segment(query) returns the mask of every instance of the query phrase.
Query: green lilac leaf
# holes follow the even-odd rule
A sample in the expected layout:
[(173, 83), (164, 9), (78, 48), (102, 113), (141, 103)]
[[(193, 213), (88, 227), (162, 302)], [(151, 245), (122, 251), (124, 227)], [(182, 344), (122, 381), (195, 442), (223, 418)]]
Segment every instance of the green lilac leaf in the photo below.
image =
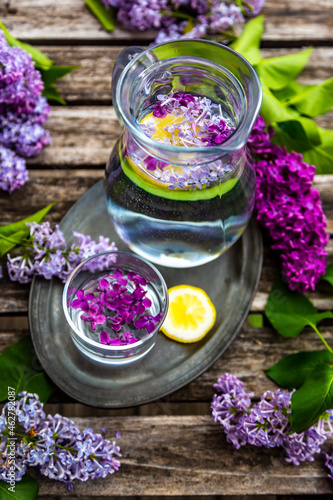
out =
[(249, 314), (247, 318), (247, 323), (250, 327), (255, 328), (263, 328), (263, 315), (261, 314)]
[(59, 102), (61, 104), (65, 105), (66, 103), (66, 101), (62, 98), (60, 94), (54, 85), (47, 85), (42, 92), (42, 95), (48, 100)]
[(27, 392), (34, 393), (38, 394), (40, 401), (44, 403), (47, 401), (56, 389), (56, 387), (44, 373), (37, 373), (28, 379), (24, 386), (24, 390)]
[(276, 98), (282, 103), (288, 104), (288, 102), (291, 98), (295, 97), (298, 93), (303, 92), (305, 87), (299, 84), (299, 83), (294, 80), (293, 80), (289, 82), (288, 86), (285, 87), (279, 90), (272, 90), (273, 93)]
[(264, 119), (266, 124), (270, 125), (276, 122), (282, 122), (296, 119), (299, 115), (299, 113), (291, 108), (285, 107), (273, 94), (267, 87), (263, 87), (263, 100), (260, 112), (260, 114)]
[(259, 49), (262, 35), (263, 31), (263, 17), (264, 16), (260, 15), (247, 22), (241, 35), (237, 40), (230, 45), (233, 49), (242, 55), (253, 65), (258, 64), (262, 59), (262, 57)]
[(296, 291), (291, 291), (288, 286), (283, 283), (279, 277), (278, 277), (273, 286), (270, 293), (266, 304), (265, 311), (266, 315), (273, 327), (277, 330), (279, 334), (285, 337), (293, 337), (299, 334), (304, 328), (307, 325), (311, 326), (316, 325), (323, 319), (328, 318), (333, 318), (333, 313), (329, 311), (318, 313), (315, 307), (306, 296)]
[(308, 150), (312, 148), (312, 146), (302, 125), (298, 120), (286, 120), (288, 121), (279, 122), (274, 125), (274, 130), (275, 134), (272, 140), (273, 143), (278, 145), (285, 146), (288, 151), (296, 151), (301, 153)]
[(320, 362), (328, 363), (333, 360), (333, 354), (327, 350), (323, 350), (321, 351), (312, 351), (300, 352), (286, 356), (277, 363), (268, 368), (265, 372), (272, 380), (281, 386), (289, 390), (298, 389), (302, 386), (306, 378)]
[(114, 31), (114, 9), (112, 8), (107, 9), (104, 5), (101, 0), (85, 0), (85, 3), (87, 6), (99, 21), (102, 25), (106, 31)]
[(53, 66), (46, 70), (42, 70), (40, 71), (45, 87), (47, 87), (51, 85), (57, 81), (59, 79), (65, 76), (74, 70), (79, 68), (79, 66), (69, 66), (53, 65)]
[(303, 69), (306, 65), (312, 53), (312, 49), (311, 47), (303, 51), (293, 54), (278, 57), (262, 59), (256, 67), (256, 69), (260, 77), (270, 89), (279, 90), (287, 86)]
[(34, 222), (39, 223), (43, 220), (45, 216), (54, 205), (56, 203), (53, 203), (25, 219), (11, 224), (0, 226), (0, 258), (6, 254), (11, 251), (14, 247), (22, 244), (29, 235), (31, 229), (25, 224), (28, 222)]
[(329, 265), (326, 268), (325, 274), (321, 279), (325, 280), (331, 284), (333, 287), (333, 263)]
[(27, 236), (29, 233), (29, 227), (28, 229), (28, 233), (26, 230), (22, 230), (15, 233), (9, 236), (5, 236), (0, 233), (0, 258), (2, 257), (12, 250), (14, 247), (22, 245), (22, 243), (26, 240)]
[[(25, 390), (26, 385), (30, 378), (42, 371), (33, 348), (32, 342), (30, 336), (26, 336), (6, 348), (0, 355), (0, 402), (8, 398), (8, 387), (14, 388), (17, 395), (21, 391)], [(32, 384), (33, 380), (29, 383)]]
[(319, 128), (315, 121), (309, 118), (304, 116), (301, 116), (297, 118), (298, 122), (300, 123), (304, 130), (308, 139), (312, 146), (318, 146), (322, 144), (322, 140)]
[(329, 129), (321, 128), (323, 127), (318, 127), (318, 129), (321, 139), (321, 144), (328, 150), (333, 154), (333, 130)]
[(17, 222), (6, 225), (0, 226), (0, 234), (7, 236), (13, 234), (22, 229), (26, 230), (27, 236), (29, 233), (29, 229), (26, 225), (26, 223), (33, 222), (40, 223), (55, 204), (55, 201), (49, 205), (26, 218)]
[(298, 94), (288, 101), (288, 105), (292, 105), (297, 108), (298, 111), (307, 116), (314, 117), (321, 115), (329, 111), (333, 105), (333, 77), (318, 85), (310, 86), (305, 91), (300, 94)]
[(47, 69), (51, 67), (53, 63), (47, 56), (40, 51), (34, 47), (26, 43), (21, 42), (13, 37), (8, 31), (2, 22), (0, 20), (0, 27), (4, 33), (8, 45), (13, 46), (19, 47), (31, 55), (33, 60), (35, 63), (35, 67), (39, 69)]
[(310, 150), (304, 152), (303, 157), (303, 161), (309, 164), (316, 166), (316, 174), (333, 174), (333, 152), (331, 146), (326, 146), (323, 144), (319, 146), (314, 147)]
[(292, 418), (292, 428), (294, 432), (303, 432), (318, 422), (319, 419), (325, 411), (333, 408), (333, 370), (327, 363), (319, 363), (314, 369), (306, 378), (304, 384), (292, 394), (291, 400)]
[(39, 482), (34, 478), (27, 474), (26, 473), (20, 481), (15, 482), (15, 492), (9, 490), (11, 484), (0, 481), (0, 500), (36, 500), (39, 490)]
[(286, 147), (288, 151), (295, 151), (301, 153), (310, 150), (315, 146), (320, 145), (322, 141), (319, 128), (314, 121), (305, 117), (298, 117), (295, 119), (276, 123), (274, 126), (275, 135), (272, 140), (276, 144), (282, 145)]

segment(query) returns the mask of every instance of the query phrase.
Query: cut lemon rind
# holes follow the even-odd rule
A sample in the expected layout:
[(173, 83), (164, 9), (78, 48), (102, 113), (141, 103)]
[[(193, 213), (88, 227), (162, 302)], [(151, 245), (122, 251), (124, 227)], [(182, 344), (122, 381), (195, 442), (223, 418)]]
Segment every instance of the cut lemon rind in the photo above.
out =
[[(208, 295), (202, 289), (186, 285), (180, 285), (169, 289), (169, 310), (161, 329), (164, 335), (173, 340), (183, 343), (193, 343), (202, 340), (212, 328), (216, 319), (216, 310)], [(182, 302), (179, 308), (177, 301)], [(185, 314), (184, 310), (185, 306), (187, 308)], [(191, 308), (193, 312), (191, 315)]]

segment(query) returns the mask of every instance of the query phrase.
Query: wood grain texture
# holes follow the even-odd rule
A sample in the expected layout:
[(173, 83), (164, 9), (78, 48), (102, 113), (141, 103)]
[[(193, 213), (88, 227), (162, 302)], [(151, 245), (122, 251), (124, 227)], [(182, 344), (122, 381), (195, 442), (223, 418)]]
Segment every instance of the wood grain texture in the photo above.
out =
[[(212, 367), (194, 381), (177, 391), (159, 400), (164, 403), (174, 403), (167, 413), (173, 415), (180, 410), (175, 403), (192, 402), (211, 402), (214, 392), (213, 385), (223, 373), (228, 372), (238, 377), (246, 384), (246, 388), (255, 394), (256, 398), (260, 397), (264, 391), (276, 389), (276, 385), (265, 375), (264, 371), (285, 356), (300, 351), (323, 350), (323, 344), (312, 330), (308, 328), (298, 337), (288, 339), (279, 335), (270, 327), (259, 329), (250, 328), (245, 323), (238, 337)], [(5, 330), (0, 326), (0, 352), (8, 345), (18, 340), (24, 335), (28, 333), (25, 329)], [(333, 345), (333, 326), (321, 326), (320, 331), (329, 344)], [(58, 394), (54, 401), (60, 401), (64, 398)]]
[[(30, 181), (20, 190), (10, 196), (6, 193), (0, 193), (0, 224), (6, 224), (23, 218), (56, 200), (56, 204), (48, 216), (48, 220), (58, 223), (76, 201), (91, 187), (103, 177), (103, 171), (99, 169), (93, 170), (67, 170), (58, 168), (53, 170), (30, 170)], [(10, 282), (5, 278), (6, 287), (4, 293), (0, 295), (0, 314), (27, 313), (29, 287)], [(251, 308), (252, 311), (263, 311), (269, 291), (273, 283), (276, 269), (279, 261), (266, 249), (262, 274), (258, 290)], [(315, 176), (315, 187), (319, 190), (328, 222), (328, 231), (333, 234), (333, 208), (331, 203), (333, 191), (333, 175)], [(308, 294), (318, 309), (333, 309), (333, 297), (329, 284), (321, 283), (315, 292)], [(327, 248), (329, 253), (328, 262), (333, 261), (333, 245), (331, 241)]]
[[(27, 161), (28, 166), (53, 168), (104, 167), (114, 144), (122, 132), (113, 107), (109, 106), (69, 106), (67, 107), (53, 107), (47, 121), (47, 127), (51, 133), (52, 144), (44, 148), (39, 155)], [(333, 111), (318, 118), (318, 123), (324, 127), (332, 127), (333, 119)]]
[[(117, 56), (123, 47), (97, 46), (66, 46), (62, 47), (50, 46), (39, 46), (37, 47), (58, 64), (80, 66), (80, 67), (62, 79), (57, 83), (57, 87), (63, 97), (70, 103), (81, 102), (79, 103), (88, 102), (92, 104), (95, 102), (109, 104), (111, 103), (111, 79), (112, 69)], [(333, 59), (333, 48), (329, 47), (319, 47), (313, 49), (312, 55), (306, 68), (299, 78), (300, 83), (310, 85), (317, 84), (331, 77), (331, 66), (328, 62)], [(263, 57), (273, 57), (290, 54), (296, 52), (296, 49), (266, 49), (262, 51)]]
[[(129, 44), (138, 39), (148, 42), (154, 40), (154, 33), (130, 33), (118, 27), (111, 33), (107, 33), (93, 16), (83, 2), (75, 0), (27, 0), (13, 0), (8, 3), (2, 2), (0, 9), (0, 16), (15, 37), (25, 40), (75, 40), (87, 42), (96, 40), (112, 43), (117, 41)], [(331, 5), (330, 0), (293, 0), (295, 1), (282, 0), (278, 2), (274, 0), (267, 0), (264, 10), (265, 18), (265, 31), (263, 40), (280, 40), (286, 43), (290, 41), (333, 40)]]
[(75, 418), (75, 423), (82, 428), (88, 427), (97, 428), (103, 426), (106, 430), (106, 438), (112, 439), (117, 430), (121, 430), (122, 437), (119, 443), (122, 450), (121, 468), (119, 472), (102, 480), (95, 480), (88, 483), (76, 484), (71, 494), (67, 492), (65, 486), (41, 477), (40, 495), (48, 496), (53, 495), (87, 495), (96, 498), (111, 495), (155, 495), (160, 496), (183, 495), (222, 495), (228, 492), (235, 494), (274, 494), (277, 490), (281, 494), (296, 494), (331, 493), (333, 488), (321, 459), (295, 467), (285, 462), (283, 453), (278, 449), (263, 449), (246, 446), (238, 450), (226, 442), (222, 427), (214, 423), (211, 416), (160, 416), (152, 417)]

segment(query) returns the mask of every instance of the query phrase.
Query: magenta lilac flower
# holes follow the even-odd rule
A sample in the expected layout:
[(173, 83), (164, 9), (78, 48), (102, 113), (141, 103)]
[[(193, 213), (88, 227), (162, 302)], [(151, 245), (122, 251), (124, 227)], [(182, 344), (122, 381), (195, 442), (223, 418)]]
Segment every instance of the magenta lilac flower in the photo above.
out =
[[(81, 431), (73, 421), (58, 414), (45, 416), (42, 404), (37, 395), (24, 392), (18, 395), (22, 398), (6, 404), (3, 409), (0, 419), (0, 449), (3, 459), (0, 464), (0, 480), (10, 482), (11, 450), (11, 442), (15, 440), (15, 480), (20, 481), (29, 467), (37, 466), (42, 474), (50, 478), (63, 482), (71, 490), (75, 481), (85, 481), (89, 479), (103, 478), (119, 470), (120, 464), (118, 459), (121, 455), (120, 449), (115, 442), (110, 442), (89, 428)], [(8, 416), (8, 411), (15, 415), (13, 428)]]
[(250, 0), (246, 2), (224, 2), (219, 0), (125, 0), (102, 0), (107, 8), (111, 6), (116, 8), (118, 21), (127, 29), (131, 31), (159, 30), (155, 43), (160, 43), (185, 38), (213, 38), (218, 35), (224, 37), (226, 32), (232, 33), (234, 26), (243, 24), (246, 17), (252, 17), (259, 14), (264, 4), (264, 0)]
[(248, 393), (244, 390), (243, 383), (237, 378), (227, 373), (220, 377), (214, 386), (217, 391), (213, 398), (211, 408), (214, 421), (220, 423), (223, 427), (228, 441), (238, 448), (247, 444), (265, 448), (282, 447), (285, 453), (285, 461), (298, 466), (301, 462), (314, 460), (314, 455), (321, 452), (321, 447), (328, 437), (333, 436), (333, 429), (328, 420), (323, 418), (308, 430), (302, 433), (292, 432), (291, 423), (291, 393), (279, 389), (265, 392), (258, 403), (251, 402), (254, 393)]
[(256, 161), (255, 165), (257, 176), (257, 195), (256, 204), (258, 221), (267, 228), (273, 241), (272, 248), (280, 251), (282, 262), (282, 273), (292, 290), (304, 292), (309, 289), (314, 290), (320, 278), (325, 272), (327, 251), (325, 250), (329, 237), (326, 231), (326, 221), (318, 191), (312, 187), (315, 171), (315, 166), (309, 165), (304, 162), (301, 155), (294, 152), (288, 153), (284, 147), (275, 145), (271, 142), (272, 132), (266, 128), (263, 119), (259, 117), (250, 136), (248, 144)]
[(30, 227), (30, 236), (24, 246), (24, 251), (23, 255), (11, 257), (8, 253), (7, 258), (8, 260), (7, 265), (9, 276), (12, 281), (17, 281), (23, 284), (30, 282), (34, 275), (41, 276), (47, 279), (54, 277), (58, 277), (64, 282), (77, 265), (90, 256), (103, 252), (117, 250), (116, 245), (107, 238), (100, 236), (97, 242), (92, 240), (90, 236), (73, 231), (74, 242), (69, 246), (66, 242), (63, 234), (58, 225), (53, 229), (47, 221), (41, 224), (33, 223), (26, 224)]
[[(142, 276), (132, 271), (125, 272), (117, 268), (100, 279), (94, 288), (89, 283), (89, 292), (85, 293), (83, 289), (77, 289), (71, 303), (71, 307), (82, 311), (80, 318), (83, 322), (90, 324), (91, 329), (99, 334), (99, 342), (104, 345), (117, 346), (123, 346), (136, 343), (139, 339), (143, 329), (149, 334), (155, 330), (162, 317), (162, 312), (154, 315), (149, 314), (152, 302), (147, 295), (148, 291), (147, 282)], [(136, 332), (134, 337), (133, 330)]]
[(0, 188), (10, 193), (22, 186), (28, 179), (24, 158), (35, 156), (46, 145), (50, 142), (49, 133), (42, 126), (48, 116), (50, 109), (46, 99), (42, 96), (43, 84), (40, 73), (35, 68), (31, 56), (19, 47), (10, 47), (7, 43), (2, 30), (0, 30)]

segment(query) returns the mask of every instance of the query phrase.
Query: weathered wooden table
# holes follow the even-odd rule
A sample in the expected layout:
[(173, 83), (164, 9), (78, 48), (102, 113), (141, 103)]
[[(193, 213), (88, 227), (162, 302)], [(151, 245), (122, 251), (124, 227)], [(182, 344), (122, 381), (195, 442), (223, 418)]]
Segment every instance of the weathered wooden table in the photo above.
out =
[[(182, 389), (159, 401), (128, 410), (99, 410), (76, 403), (59, 390), (47, 406), (47, 410), (71, 417), (82, 427), (107, 428), (106, 437), (112, 438), (117, 430), (121, 430), (122, 465), (119, 473), (104, 480), (77, 484), (71, 494), (60, 483), (41, 478), (40, 497), (74, 496), (82, 498), (156, 496), (198, 496), (235, 498), (239, 495), (265, 495), (270, 499), (286, 499), (293, 495), (324, 495), (332, 499), (333, 483), (327, 477), (322, 459), (296, 467), (285, 463), (279, 451), (245, 447), (237, 451), (226, 441), (221, 427), (214, 424), (209, 410), (213, 392), (213, 384), (222, 373), (228, 371), (242, 379), (248, 389), (259, 397), (264, 390), (276, 388), (262, 371), (288, 353), (319, 348), (321, 344), (312, 332), (305, 332), (297, 338), (287, 340), (279, 337), (267, 323), (262, 329), (254, 329), (245, 324), (238, 338), (221, 358), (202, 376)], [(79, 69), (63, 79), (58, 86), (68, 105), (53, 107), (47, 125), (52, 137), (52, 145), (30, 162), (30, 181), (14, 195), (0, 194), (0, 223), (14, 222), (56, 200), (57, 204), (49, 215), (49, 221), (58, 222), (75, 202), (102, 177), (104, 164), (120, 131), (110, 99), (110, 76), (113, 63), (122, 45), (147, 44), (153, 37), (146, 34), (132, 35), (118, 28), (111, 34), (107, 34), (89, 12), (82, 0), (1, 0), (0, 17), (14, 36), (34, 44), (59, 64), (81, 65)], [(302, 83), (314, 84), (330, 77), (333, 55), (332, 0), (268, 0), (265, 9), (265, 31), (263, 39), (264, 56), (286, 54), (305, 46), (314, 45), (314, 51), (309, 64), (301, 78)], [(11, 283), (5, 279), (0, 282), (0, 351), (28, 332), (27, 312), (29, 287)], [(251, 311), (262, 311), (271, 286), (277, 264), (266, 247), (262, 277)], [(316, 181), (328, 220), (328, 230), (333, 233), (333, 175), (316, 176)], [(333, 294), (329, 286), (320, 285), (317, 292), (309, 295), (319, 309), (333, 308)], [(322, 323), (321, 330), (329, 341), (333, 342), (333, 325)], [(321, 126), (333, 126), (332, 113), (318, 119)], [(333, 261), (333, 247), (329, 245), (330, 261)]]

